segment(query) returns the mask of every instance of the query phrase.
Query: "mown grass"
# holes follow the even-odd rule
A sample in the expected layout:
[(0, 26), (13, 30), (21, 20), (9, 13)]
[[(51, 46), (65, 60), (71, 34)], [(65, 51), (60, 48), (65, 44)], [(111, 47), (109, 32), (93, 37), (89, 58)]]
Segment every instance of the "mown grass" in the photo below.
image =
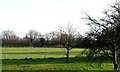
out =
[[(109, 72), (109, 70), (113, 70), (113, 65), (111, 61), (107, 58), (103, 57), (91, 57), (89, 58), (85, 56), (81, 55), (81, 52), (85, 49), (76, 48), (71, 50), (70, 53), (69, 63), (66, 63), (65, 52), (66, 54), (66, 49), (62, 48), (19, 48), (15, 47), (17, 48), (2, 48), (2, 68), (4, 71), (7, 70), (49, 70), (47, 71), (52, 70), (52, 71), (55, 70), (70, 70), (68, 71), (77, 70), (92, 70), (89, 72), (93, 72), (91, 71), (93, 70), (101, 71), (108, 70), (108, 71)], [(46, 54), (47, 58), (45, 60), (44, 57), (44, 52), (46, 52)], [(4, 54), (6, 54), (6, 59), (4, 59)], [(26, 53), (28, 57), (27, 59), (26, 57)]]
[(57, 58), (53, 59), (55, 58), (41, 59), (37, 58), (39, 59), (17, 59), (3, 60), (3, 66), (2, 64), (3, 70), (113, 70), (113, 66), (112, 63), (108, 62), (109, 61), (103, 62), (98, 61), (100, 60), (93, 58), (95, 59), (89, 60), (85, 58), (87, 57), (82, 57), (80, 58), (70, 58), (70, 62), (68, 63), (66, 63), (66, 59), (64, 58)]
[[(44, 58), (44, 54), (46, 51), (46, 58), (51, 58), (49, 57), (58, 58), (65, 57), (66, 55), (66, 49), (64, 48), (31, 48), (33, 47), (29, 48), (30, 47), (26, 48), (19, 48), (16, 47), (12, 48), (2, 48), (2, 58), (3, 60), (5, 56), (7, 59), (23, 59), (27, 57), (28, 58)], [(74, 57), (82, 52), (84, 49), (80, 49), (77, 48), (73, 49), (70, 51), (70, 57)]]
[[(27, 47), (3, 47), (2, 49), (2, 53), (27, 53), (25, 52), (29, 53), (40, 52), (62, 52), (67, 50), (64, 48), (41, 48)], [(81, 48), (74, 48), (70, 51), (73, 52), (79, 52), (85, 50)]]

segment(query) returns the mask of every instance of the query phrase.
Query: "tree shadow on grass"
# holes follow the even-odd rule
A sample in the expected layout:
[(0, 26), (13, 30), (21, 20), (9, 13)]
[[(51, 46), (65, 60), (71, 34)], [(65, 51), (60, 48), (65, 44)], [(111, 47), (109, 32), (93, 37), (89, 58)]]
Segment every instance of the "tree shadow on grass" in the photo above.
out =
[[(42, 58), (32, 59), (33, 58), (25, 59), (3, 59), (2, 61), (4, 66), (5, 63), (5, 65), (9, 65), (16, 64), (14, 65), (18, 64), (16, 65), (25, 64), (66, 64), (66, 65), (70, 63), (72, 63), (74, 64), (70, 64), (70, 65), (74, 65), (75, 62), (76, 65), (76, 63), (80, 64), (79, 63), (83, 64), (81, 63), (86, 63), (85, 67), (86, 67), (85, 69), (79, 70), (63, 70), (65, 69), (61, 70), (48, 70), (50, 69), (46, 70), (28, 70), (24, 71), (20, 70), (4, 70), (1, 72), (20, 72), (18, 71), (23, 72), (59, 72), (63, 71), (68, 72), (115, 72), (112, 70), (87, 70), (87, 69), (87, 65), (89, 68), (89, 64), (88, 66), (87, 63), (100, 63), (101, 61), (101, 60), (105, 63), (110, 63), (110, 62), (107, 58), (103, 57), (90, 57), (92, 58), (84, 57), (79, 57), (69, 58), (69, 63), (66, 63), (66, 58), (54, 58), (50, 57), (52, 58), (40, 59)], [(90, 65), (90, 67), (91, 66), (93, 65)]]
[[(66, 58), (54, 58), (50, 57), (52, 58), (41, 59), (43, 58), (38, 58), (34, 59), (30, 58), (26, 59), (28, 58), (24, 59), (4, 59), (2, 60), (2, 64), (61, 64), (66, 63)], [(110, 63), (111, 61), (108, 59), (104, 57), (90, 57), (92, 58), (84, 57), (72, 57), (74, 58), (69, 58), (69, 63), (104, 63), (102, 62), (106, 63)]]

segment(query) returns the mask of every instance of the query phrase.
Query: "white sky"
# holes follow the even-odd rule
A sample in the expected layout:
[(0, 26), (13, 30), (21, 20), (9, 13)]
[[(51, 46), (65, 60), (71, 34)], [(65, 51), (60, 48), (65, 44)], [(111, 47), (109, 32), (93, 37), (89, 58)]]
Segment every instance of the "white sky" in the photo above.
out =
[(0, 32), (2, 32), (4, 30), (11, 30), (15, 32), (18, 36), (23, 37), (30, 29), (34, 29), (38, 31), (43, 34), (44, 34), (51, 31), (57, 30), (58, 26), (63, 26), (67, 24), (68, 24), (68, 22), (72, 23), (74, 27), (80, 31), (82, 33), (83, 33), (88, 30), (88, 28), (85, 24), (85, 22), (81, 18), (85, 16), (82, 13), (83, 10), (92, 16), (96, 17), (101, 16), (102, 12), (110, 6), (107, 4), (111, 4), (114, 0), (0, 0)]

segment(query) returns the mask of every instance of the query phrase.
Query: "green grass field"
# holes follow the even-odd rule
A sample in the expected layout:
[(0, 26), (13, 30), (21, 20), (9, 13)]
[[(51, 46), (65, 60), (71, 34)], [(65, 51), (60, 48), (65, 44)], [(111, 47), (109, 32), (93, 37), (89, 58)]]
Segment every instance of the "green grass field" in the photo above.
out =
[[(71, 50), (70, 53), (69, 63), (66, 63), (65, 52), (66, 50), (63, 48), (19, 48), (15, 47), (17, 48), (2, 48), (2, 69), (5, 70), (113, 70), (113, 65), (111, 61), (109, 60), (105, 60), (105, 58), (92, 58), (92, 57), (89, 59), (82, 55), (81, 56), (81, 52), (85, 49), (76, 48)], [(48, 58), (44, 59), (44, 52), (46, 52), (46, 57)], [(4, 59), (4, 54), (6, 54), (6, 59)], [(26, 53), (28, 58), (27, 60), (26, 58)]]
[[(55, 58), (59, 58), (67, 56), (66, 55), (66, 49), (62, 48), (2, 48), (2, 58), (3, 60), (5, 56), (7, 60), (8, 59), (25, 59), (27, 55), (27, 58), (44, 58), (44, 52), (46, 52), (46, 58), (51, 58), (49, 57)], [(72, 49), (70, 52), (70, 57), (74, 57), (81, 53), (84, 49)]]

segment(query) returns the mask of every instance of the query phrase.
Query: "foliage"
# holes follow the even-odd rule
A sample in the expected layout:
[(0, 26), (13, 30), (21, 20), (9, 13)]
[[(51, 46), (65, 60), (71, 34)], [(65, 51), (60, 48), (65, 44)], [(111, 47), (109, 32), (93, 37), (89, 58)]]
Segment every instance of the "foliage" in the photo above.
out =
[[(106, 16), (99, 19), (95, 19), (90, 16), (86, 14), (88, 22), (87, 24), (90, 25), (91, 29), (92, 29), (90, 33), (88, 33), (88, 36), (92, 38), (91, 39), (93, 39), (93, 42), (92, 40), (89, 42), (91, 42), (94, 44), (88, 47), (93, 49), (91, 50), (98, 50), (98, 52), (102, 52), (101, 51), (113, 61), (114, 66), (114, 70), (117, 70), (118, 68), (118, 59), (120, 52), (119, 53), (120, 48), (119, 50), (120, 46), (120, 11), (119, 2), (117, 2), (113, 5), (110, 6), (112, 7), (108, 10), (104, 12), (105, 15)], [(97, 51), (92, 51), (95, 52)]]

